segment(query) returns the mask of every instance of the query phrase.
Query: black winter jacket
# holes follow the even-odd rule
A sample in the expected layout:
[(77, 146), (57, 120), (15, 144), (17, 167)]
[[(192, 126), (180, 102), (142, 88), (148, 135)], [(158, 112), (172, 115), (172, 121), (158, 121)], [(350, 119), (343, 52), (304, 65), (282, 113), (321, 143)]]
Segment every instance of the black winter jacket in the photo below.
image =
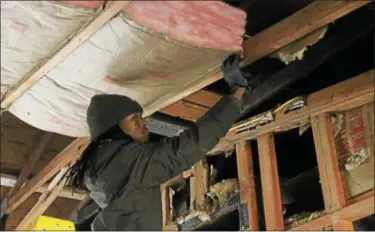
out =
[(195, 129), (186, 130), (176, 137), (162, 139), (162, 141), (142, 143), (129, 140), (109, 141), (98, 148), (95, 152), (95, 177), (86, 172), (85, 183), (90, 192), (91, 198), (100, 206), (101, 210), (94, 220), (91, 226), (92, 230), (162, 230), (162, 214), (160, 185), (184, 171), (189, 169), (217, 144), (222, 137), (227, 133), (231, 126), (240, 115), (240, 102), (232, 96), (225, 96), (197, 121)]

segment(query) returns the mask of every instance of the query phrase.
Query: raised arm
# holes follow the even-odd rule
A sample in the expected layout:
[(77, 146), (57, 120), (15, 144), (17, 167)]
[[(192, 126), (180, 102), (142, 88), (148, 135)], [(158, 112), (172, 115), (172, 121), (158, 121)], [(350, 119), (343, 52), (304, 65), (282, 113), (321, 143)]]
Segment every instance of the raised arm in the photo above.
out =
[(145, 171), (141, 182), (156, 184), (161, 184), (182, 172), (190, 168), (218, 143), (220, 139), (226, 135), (230, 128), (240, 116), (240, 112), (242, 103), (242, 98), (245, 92), (248, 83), (239, 67), (240, 59), (239, 55), (232, 55), (223, 63), (222, 68), (224, 74), (224, 78), (227, 82), (232, 92), (233, 93), (222, 98), (196, 122), (195, 128), (186, 130), (176, 137), (163, 139), (155, 148), (145, 167)]

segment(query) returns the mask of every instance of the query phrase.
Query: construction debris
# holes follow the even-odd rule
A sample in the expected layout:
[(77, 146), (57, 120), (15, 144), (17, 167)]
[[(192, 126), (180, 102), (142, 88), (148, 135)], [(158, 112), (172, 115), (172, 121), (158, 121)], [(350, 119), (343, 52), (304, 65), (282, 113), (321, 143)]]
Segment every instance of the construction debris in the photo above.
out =
[(296, 214), (295, 214), (290, 217), (286, 219), (285, 224), (292, 224), (293, 226), (296, 225), (303, 224), (308, 222), (325, 215), (325, 211), (323, 209), (322, 211), (310, 212), (303, 211), (303, 212)]
[(368, 153), (369, 155), (368, 149), (366, 149), (362, 148), (357, 154), (348, 157), (348, 158), (345, 165), (345, 169), (348, 171), (350, 171), (358, 167), (362, 164), (365, 163), (369, 156)]
[(227, 179), (220, 182), (210, 187), (210, 191), (206, 195), (212, 199), (218, 198), (220, 205), (221, 206), (230, 199), (230, 197), (234, 195), (239, 193), (239, 184), (237, 178), (232, 178), (234, 179)]
[(314, 45), (324, 37), (327, 31), (328, 27), (329, 26), (325, 26), (325, 27), (319, 29), (294, 42), (291, 43), (277, 51), (271, 54), (270, 57), (279, 59), (286, 64), (288, 64), (296, 60), (300, 60), (303, 58), (304, 54), (308, 49), (308, 47)]

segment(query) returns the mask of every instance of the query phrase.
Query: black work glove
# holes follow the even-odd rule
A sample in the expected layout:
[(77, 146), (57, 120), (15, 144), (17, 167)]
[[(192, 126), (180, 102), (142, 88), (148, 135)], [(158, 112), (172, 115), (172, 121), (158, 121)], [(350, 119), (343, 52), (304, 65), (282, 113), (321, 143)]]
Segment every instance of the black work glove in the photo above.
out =
[(241, 57), (240, 56), (236, 54), (232, 54), (223, 62), (221, 68), (224, 75), (224, 78), (226, 82), (227, 82), (231, 92), (234, 92), (237, 88), (242, 87), (248, 88), (248, 82), (246, 78), (246, 77), (250, 77), (250, 74), (248, 73), (243, 72), (240, 68)]

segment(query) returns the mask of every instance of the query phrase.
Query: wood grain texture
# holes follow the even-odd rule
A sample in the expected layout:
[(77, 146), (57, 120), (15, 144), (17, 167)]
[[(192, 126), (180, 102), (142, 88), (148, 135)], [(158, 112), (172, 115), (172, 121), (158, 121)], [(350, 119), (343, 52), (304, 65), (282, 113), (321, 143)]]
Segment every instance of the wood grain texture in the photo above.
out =
[(263, 200), (265, 217), (267, 230), (284, 230), (284, 223), (282, 211), (282, 205), (280, 188), (278, 172), (274, 139), (272, 134), (265, 134), (258, 136), (257, 142), (258, 142), (259, 161), (261, 173), (261, 177)]
[(247, 203), (248, 211), (249, 228), (240, 228), (243, 229), (255, 230), (259, 230), (258, 223), (258, 211), (257, 206), (255, 186), (253, 164), (251, 146), (248, 141), (241, 141), (236, 144), (237, 165), (238, 177), (239, 182), (241, 203)]
[(338, 158), (335, 145), (332, 126), (331, 120), (329, 114), (320, 114), (322, 115), (315, 116), (311, 119), (314, 141), (317, 158), (320, 177), (326, 212), (331, 212), (344, 207), (346, 203), (345, 190), (342, 178), (339, 167)]

